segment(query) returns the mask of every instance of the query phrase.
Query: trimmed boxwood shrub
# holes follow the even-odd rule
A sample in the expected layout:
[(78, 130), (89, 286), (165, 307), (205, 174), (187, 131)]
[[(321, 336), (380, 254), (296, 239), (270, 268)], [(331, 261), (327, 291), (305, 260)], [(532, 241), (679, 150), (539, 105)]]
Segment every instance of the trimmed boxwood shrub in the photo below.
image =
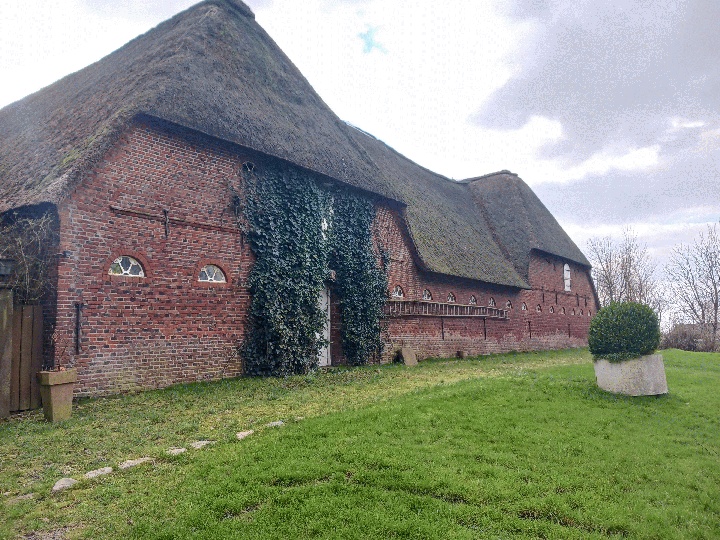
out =
[(613, 303), (599, 311), (590, 324), (588, 340), (590, 351), (595, 359), (606, 359), (610, 361), (620, 361), (653, 353), (659, 345), (661, 335), (657, 315), (649, 306), (631, 302)]

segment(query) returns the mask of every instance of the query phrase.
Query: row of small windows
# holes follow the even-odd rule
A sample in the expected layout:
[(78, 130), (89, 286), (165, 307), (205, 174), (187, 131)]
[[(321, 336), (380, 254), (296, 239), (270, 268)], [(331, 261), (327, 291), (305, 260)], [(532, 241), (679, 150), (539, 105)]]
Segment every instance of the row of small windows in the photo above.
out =
[[(400, 299), (404, 298), (404, 292), (401, 286), (396, 285), (393, 290), (391, 296), (396, 299)], [(433, 295), (429, 289), (424, 289), (422, 295), (422, 301), (433, 301)], [(451, 292), (449, 292), (446, 299), (448, 303), (455, 303), (457, 300), (455, 294)], [(477, 299), (475, 295), (471, 295), (468, 301), (468, 305), (477, 305)], [(495, 299), (491, 297), (488, 304), (489, 307), (496, 307)], [(510, 301), (506, 301), (506, 309), (512, 309), (512, 305)]]
[[(582, 316), (586, 314), (583, 309), (580, 309), (578, 313), (574, 308), (571, 311), (571, 315), (578, 315)], [(537, 313), (542, 313), (543, 310), (541, 305), (538, 304), (535, 309)], [(566, 313), (566, 308), (561, 306), (560, 310), (560, 314), (565, 315)], [(521, 308), (524, 312), (528, 310), (526, 303), (523, 303)], [(549, 309), (550, 314), (555, 314), (555, 309), (553, 305)], [(587, 316), (590, 317), (591, 315), (591, 310), (587, 310)]]
[[(112, 262), (109, 268), (108, 274), (117, 276), (146, 277), (145, 271), (141, 263), (136, 259), (127, 255), (121, 255)], [(226, 283), (227, 281), (225, 274), (218, 266), (211, 264), (201, 267), (198, 277), (198, 282), (217, 283)]]

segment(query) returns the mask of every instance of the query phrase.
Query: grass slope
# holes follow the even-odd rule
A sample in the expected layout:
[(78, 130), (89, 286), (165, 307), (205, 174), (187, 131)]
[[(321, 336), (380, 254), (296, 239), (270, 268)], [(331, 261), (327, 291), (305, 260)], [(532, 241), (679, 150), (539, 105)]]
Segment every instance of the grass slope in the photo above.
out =
[[(2, 490), (35, 490), (37, 498), (0, 506), (7, 518), (0, 530), (7, 538), (18, 532), (66, 528), (67, 537), (107, 538), (509, 538), (699, 538), (720, 537), (720, 431), (718, 423), (720, 355), (665, 351), (670, 396), (623, 399), (597, 390), (588, 354), (568, 351), (558, 353), (508, 355), (479, 360), (423, 363), (419, 368), (390, 367), (354, 370), (286, 380), (244, 380), (182, 387), (138, 395), (81, 402), (74, 418), (63, 426), (47, 426), (34, 417), (0, 424)], [(58, 495), (48, 495), (49, 486), (62, 474), (73, 474), (140, 455), (137, 446), (158, 458), (155, 464), (94, 480)], [(170, 458), (163, 455), (164, 448), (207, 437), (219, 440), (212, 448)], [(304, 415), (305, 420), (262, 430), (241, 442), (233, 442), (234, 431)], [(27, 464), (23, 473), (14, 464)]]

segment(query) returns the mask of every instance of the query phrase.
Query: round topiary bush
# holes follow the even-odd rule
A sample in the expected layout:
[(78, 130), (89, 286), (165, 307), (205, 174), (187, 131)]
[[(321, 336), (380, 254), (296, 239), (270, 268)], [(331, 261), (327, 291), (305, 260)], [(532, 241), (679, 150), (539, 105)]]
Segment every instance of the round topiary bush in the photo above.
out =
[(605, 358), (610, 361), (619, 361), (651, 354), (658, 348), (661, 336), (658, 318), (653, 310), (648, 305), (630, 302), (624, 303), (614, 303), (600, 310), (590, 323), (588, 342), (590, 351), (595, 359)]

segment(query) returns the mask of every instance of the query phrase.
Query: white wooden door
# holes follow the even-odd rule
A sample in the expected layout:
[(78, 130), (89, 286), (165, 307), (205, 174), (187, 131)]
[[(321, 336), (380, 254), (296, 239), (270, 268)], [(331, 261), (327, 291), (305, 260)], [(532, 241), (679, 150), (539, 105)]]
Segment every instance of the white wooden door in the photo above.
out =
[(330, 338), (330, 290), (326, 287), (321, 290), (318, 302), (321, 310), (324, 314), (324, 319), (325, 325), (321, 337), (328, 343), (320, 349), (318, 357), (319, 366), (331, 366), (331, 361), (330, 348), (329, 344)]

